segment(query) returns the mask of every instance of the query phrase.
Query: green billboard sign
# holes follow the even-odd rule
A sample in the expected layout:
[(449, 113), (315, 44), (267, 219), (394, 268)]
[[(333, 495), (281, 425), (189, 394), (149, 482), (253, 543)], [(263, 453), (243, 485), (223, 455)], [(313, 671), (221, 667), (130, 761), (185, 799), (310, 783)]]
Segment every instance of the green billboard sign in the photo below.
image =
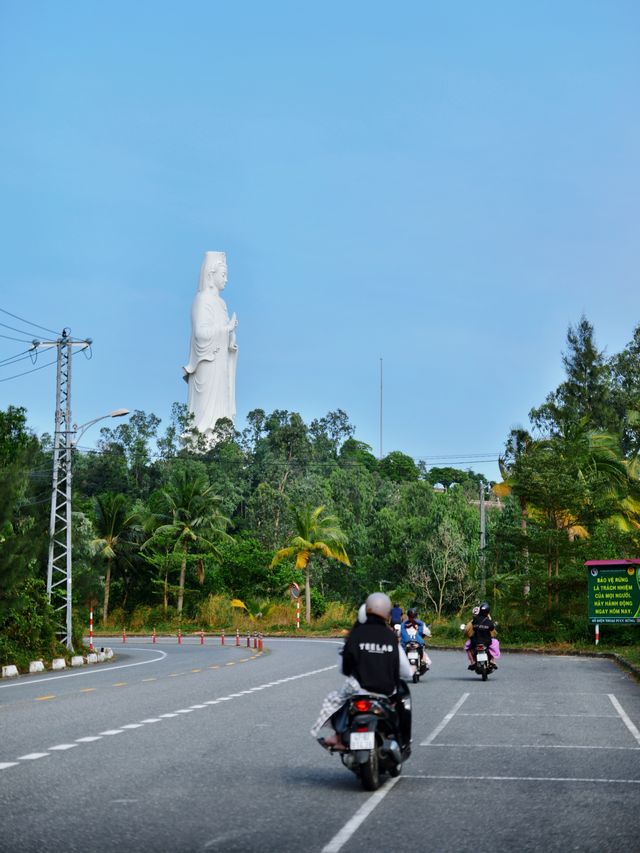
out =
[(620, 561), (590, 561), (586, 563), (588, 583), (588, 618), (590, 623), (640, 623), (640, 561), (635, 562), (622, 560)]

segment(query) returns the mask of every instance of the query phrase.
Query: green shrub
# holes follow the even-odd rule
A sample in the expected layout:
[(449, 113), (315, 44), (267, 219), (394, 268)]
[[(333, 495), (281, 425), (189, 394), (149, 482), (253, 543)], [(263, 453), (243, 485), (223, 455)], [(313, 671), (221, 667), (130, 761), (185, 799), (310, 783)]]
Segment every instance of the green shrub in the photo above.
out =
[(358, 616), (354, 608), (341, 602), (329, 602), (322, 616), (315, 621), (315, 627), (325, 630), (339, 630), (350, 629)]
[(152, 607), (145, 605), (139, 605), (134, 610), (129, 619), (129, 629), (136, 631), (148, 626), (151, 624), (151, 616), (153, 609)]
[(229, 628), (233, 625), (234, 617), (234, 610), (231, 606), (229, 598), (219, 595), (210, 595), (199, 605), (197, 618), (199, 624), (208, 628), (213, 629)]

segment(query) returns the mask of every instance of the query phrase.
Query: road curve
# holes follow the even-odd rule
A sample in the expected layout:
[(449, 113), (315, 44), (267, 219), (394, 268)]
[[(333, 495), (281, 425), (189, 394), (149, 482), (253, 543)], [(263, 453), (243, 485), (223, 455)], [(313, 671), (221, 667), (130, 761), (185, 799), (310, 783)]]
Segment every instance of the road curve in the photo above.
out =
[(401, 776), (373, 795), (361, 791), (355, 777), (316, 745), (308, 732), (325, 694), (339, 684), (335, 641), (266, 639), (264, 651), (193, 641), (185, 644), (103, 641), (116, 649), (115, 662), (59, 677), (49, 674), (0, 685), (0, 850), (96, 853), (211, 851), (336, 853), (352, 849), (387, 850), (399, 839), (411, 839), (432, 851), (595, 851), (636, 848), (640, 793), (640, 691), (637, 684), (608, 660), (516, 655), (502, 657), (499, 671), (485, 684), (467, 670), (462, 652), (432, 652), (433, 669), (420, 684), (413, 686), (414, 751)]

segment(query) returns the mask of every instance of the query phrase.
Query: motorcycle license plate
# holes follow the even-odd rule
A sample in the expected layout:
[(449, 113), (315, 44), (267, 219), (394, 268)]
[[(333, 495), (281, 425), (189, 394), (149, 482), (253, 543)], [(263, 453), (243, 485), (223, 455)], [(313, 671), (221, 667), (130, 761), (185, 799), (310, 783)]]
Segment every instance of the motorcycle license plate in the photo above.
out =
[(409, 651), (408, 656), (409, 661), (417, 661), (419, 658), (419, 654), (416, 652), (410, 652)]
[(375, 733), (371, 731), (372, 732), (352, 732), (350, 736), (350, 750), (369, 750), (374, 748), (375, 744)]
[(486, 663), (488, 660), (487, 654), (484, 652), (478, 652), (477, 657), (477, 662), (480, 663)]

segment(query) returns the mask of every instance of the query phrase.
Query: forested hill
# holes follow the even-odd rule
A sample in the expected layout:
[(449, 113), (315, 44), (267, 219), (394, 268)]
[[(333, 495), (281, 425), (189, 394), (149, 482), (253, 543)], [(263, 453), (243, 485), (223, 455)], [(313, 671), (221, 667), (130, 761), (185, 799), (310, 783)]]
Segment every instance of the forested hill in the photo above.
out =
[[(219, 422), (216, 446), (208, 450), (191, 431), (185, 408), (175, 403), (170, 424), (162, 429), (158, 417), (139, 411), (114, 429), (103, 429), (97, 450), (76, 449), (73, 465), (73, 544), (74, 602), (79, 608), (93, 604), (104, 621), (165, 622), (175, 618), (214, 622), (226, 618), (214, 602), (240, 599), (252, 614), (265, 614), (288, 602), (289, 583), (309, 577), (312, 614), (317, 618), (338, 601), (348, 614), (369, 591), (383, 588), (405, 605), (415, 602), (430, 619), (464, 612), (482, 595), (516, 618), (549, 625), (584, 619), (584, 559), (640, 556), (640, 325), (625, 350), (608, 358), (596, 346), (592, 326), (584, 319), (569, 329), (563, 361), (567, 379), (531, 412), (531, 428), (513, 430), (505, 439), (501, 483), (488, 484), (475, 472), (429, 467), (396, 450), (379, 460), (356, 436), (347, 414), (338, 409), (306, 425), (297, 412), (253, 410), (241, 434), (228, 422)], [(3, 484), (0, 497), (0, 620), (5, 647), (40, 620), (41, 643), (51, 634), (43, 612), (42, 585), (46, 572), (52, 454), (50, 437), (36, 438), (29, 429), (27, 412), (17, 406), (0, 412), (0, 461)], [(480, 555), (479, 489), (484, 488), (488, 502), (486, 548)], [(323, 538), (345, 550), (346, 562), (320, 546)]]

